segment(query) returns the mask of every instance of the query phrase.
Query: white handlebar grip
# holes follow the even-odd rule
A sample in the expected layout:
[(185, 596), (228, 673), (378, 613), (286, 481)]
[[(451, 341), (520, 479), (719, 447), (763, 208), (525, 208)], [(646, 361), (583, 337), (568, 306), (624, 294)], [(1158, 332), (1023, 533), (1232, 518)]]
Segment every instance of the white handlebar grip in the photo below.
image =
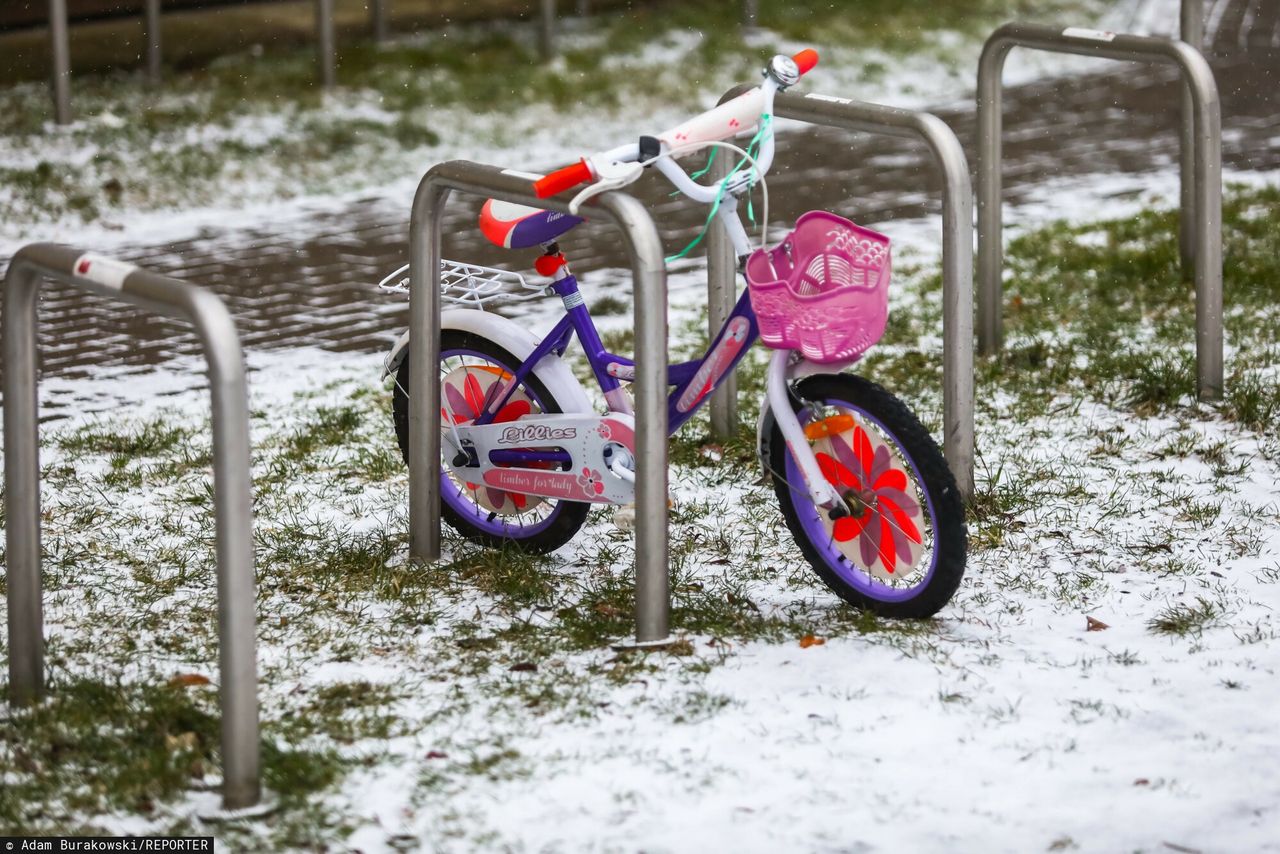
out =
[(658, 139), (671, 149), (693, 143), (726, 140), (756, 125), (764, 108), (764, 96), (761, 89), (757, 87), (711, 110), (689, 120), (659, 135)]

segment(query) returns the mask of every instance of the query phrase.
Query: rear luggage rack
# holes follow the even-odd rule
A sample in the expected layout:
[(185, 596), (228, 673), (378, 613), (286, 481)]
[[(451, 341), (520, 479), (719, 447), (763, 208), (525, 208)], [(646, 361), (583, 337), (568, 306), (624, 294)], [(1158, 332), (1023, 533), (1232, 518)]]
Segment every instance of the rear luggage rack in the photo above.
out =
[[(537, 285), (527, 282), (523, 275), (517, 272), (447, 260), (441, 260), (441, 300), (452, 305), (483, 310), (485, 305), (501, 301), (520, 302), (536, 299), (555, 293), (549, 285)], [(385, 292), (407, 294), (409, 290), (408, 263), (385, 277), (377, 286)]]

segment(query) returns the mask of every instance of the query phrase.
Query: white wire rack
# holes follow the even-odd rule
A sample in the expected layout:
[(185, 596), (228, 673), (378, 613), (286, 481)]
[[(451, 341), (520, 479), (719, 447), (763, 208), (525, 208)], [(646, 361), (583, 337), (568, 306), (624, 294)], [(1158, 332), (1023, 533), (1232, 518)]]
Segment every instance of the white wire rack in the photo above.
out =
[[(441, 298), (446, 303), (483, 310), (485, 305), (501, 301), (521, 302), (540, 298), (555, 293), (549, 285), (531, 284), (518, 272), (447, 260), (441, 260)], [(385, 292), (407, 294), (409, 290), (408, 264), (406, 264), (384, 278), (378, 287)]]

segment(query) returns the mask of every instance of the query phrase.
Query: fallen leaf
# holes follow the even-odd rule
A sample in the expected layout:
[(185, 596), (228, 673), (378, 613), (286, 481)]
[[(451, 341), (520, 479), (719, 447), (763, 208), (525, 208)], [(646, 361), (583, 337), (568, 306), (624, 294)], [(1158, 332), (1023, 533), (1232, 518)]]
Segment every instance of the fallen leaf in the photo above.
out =
[(427, 752), (425, 759), (443, 759), (447, 758), (447, 754), (443, 752), (435, 750)]
[(1086, 632), (1101, 631), (1111, 627), (1107, 624), (1094, 618), (1086, 615)]
[(184, 674), (177, 674), (170, 679), (168, 685), (175, 687), (184, 687), (208, 685), (211, 684), (211, 680), (207, 677), (203, 675), (194, 673), (188, 673)]
[(193, 732), (184, 732), (177, 736), (165, 735), (164, 739), (166, 748), (170, 752), (194, 752), (198, 746), (198, 736)]
[(621, 609), (603, 602), (595, 604), (593, 610), (597, 613), (605, 617), (614, 618), (624, 616), (625, 612)]
[(1133, 786), (1147, 786), (1151, 784), (1148, 778), (1139, 778), (1134, 781)]
[(514, 672), (533, 672), (538, 670), (537, 665), (532, 662), (519, 662), (512, 665), (509, 669)]
[(814, 646), (825, 644), (825, 638), (814, 636), (816, 635), (804, 635), (799, 642), (801, 648), (808, 648)]

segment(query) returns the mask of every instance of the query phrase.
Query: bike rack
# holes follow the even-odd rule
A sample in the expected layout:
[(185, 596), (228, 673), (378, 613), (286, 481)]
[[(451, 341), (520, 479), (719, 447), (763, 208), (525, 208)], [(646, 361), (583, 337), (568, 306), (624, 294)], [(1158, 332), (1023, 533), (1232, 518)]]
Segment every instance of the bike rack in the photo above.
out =
[[(1196, 293), (1196, 345), (1198, 389), (1201, 400), (1221, 399), (1223, 389), (1223, 328), (1221, 198), (1221, 121), (1219, 96), (1212, 71), (1201, 53), (1184, 41), (1071, 28), (1014, 23), (1001, 26), (987, 41), (979, 64), (977, 106), (978, 132), (978, 288), (979, 348), (984, 355), (1000, 351), (1003, 333), (1002, 304), (1003, 251), (1001, 189), (1003, 67), (1009, 52), (1016, 47), (1120, 60), (1159, 62), (1178, 66), (1184, 82), (1182, 139), (1182, 258), (1193, 262)], [(1195, 27), (1195, 10), (1183, 7), (1184, 33), (1202, 36), (1202, 27)], [(1189, 188), (1186, 166), (1189, 159), (1193, 166)], [(1191, 243), (1185, 237), (1193, 224)]]
[[(71, 72), (67, 0), (48, 0), (50, 43), (52, 66), (51, 84), (56, 125), (68, 125), (72, 120), (70, 97), (70, 78)], [(335, 84), (335, 45), (334, 0), (316, 0), (315, 20), (317, 39), (317, 61), (320, 80), (323, 88), (332, 88)], [(161, 25), (161, 0), (145, 0), (143, 12), (146, 44), (146, 64), (148, 81), (154, 84), (159, 82), (162, 70)], [(376, 40), (381, 41), (386, 39), (386, 23), (382, 0), (372, 0), (370, 19)]]
[[(604, 212), (621, 230), (632, 265), (636, 343), (636, 484), (636, 646), (659, 646), (669, 642), (669, 610), (667, 394), (667, 278), (659, 234), (647, 210), (633, 196), (611, 190), (593, 198), (588, 206)], [(410, 330), (409, 357), (413, 366), (438, 365), (440, 340), (440, 281), (442, 212), (452, 190), (568, 213), (569, 194), (542, 200), (534, 195), (531, 182), (542, 176), (466, 161), (451, 161), (433, 166), (420, 181), (413, 204), (410, 222)], [(440, 433), (435, 424), (440, 410), (439, 371), (418, 368), (410, 371), (409, 463), (410, 477), (410, 557), (429, 563), (440, 558)]]
[(224, 304), (212, 292), (111, 259), (55, 244), (30, 244), (13, 257), (4, 280), (4, 482), (8, 505), (6, 536), (8, 572), (9, 700), (13, 706), (31, 705), (45, 695), (41, 556), (36, 357), (37, 300), (43, 280), (53, 279), (78, 289), (190, 321), (200, 338), (208, 367), (212, 400), (219, 641), (223, 809), (229, 813), (257, 805), (261, 799), (256, 659), (254, 558), (248, 408), (244, 360), (234, 323)]
[(334, 15), (334, 0), (316, 0), (317, 60), (321, 85), (325, 89), (332, 89), (336, 84), (335, 34)]
[[(939, 118), (931, 114), (812, 93), (802, 94), (789, 91), (775, 95), (776, 116), (829, 127), (924, 140), (943, 175), (943, 351), (944, 453), (963, 497), (973, 496), (974, 483), (973, 256), (973, 195), (966, 156), (954, 132)], [(709, 232), (708, 261), (708, 296), (712, 339), (732, 310), (736, 296), (736, 260), (721, 225)], [(732, 432), (736, 417), (736, 398), (728, 391), (711, 399), (712, 428), (723, 435)], [(721, 99), (722, 103), (751, 88), (746, 83), (728, 91)]]
[[(1180, 126), (1180, 203), (1182, 214), (1179, 220), (1179, 243), (1183, 280), (1194, 280), (1195, 238), (1195, 222), (1194, 213), (1196, 202), (1194, 189), (1195, 179), (1195, 133), (1194, 124), (1183, 121)], [(1205, 31), (1204, 0), (1181, 0), (1179, 34), (1181, 40), (1203, 54)], [(1195, 106), (1190, 86), (1184, 82), (1181, 96), (1183, 116), (1192, 115)]]
[(70, 56), (67, 0), (49, 0), (49, 25), (52, 66), (52, 90), (56, 125), (66, 125), (71, 123), (70, 92)]

